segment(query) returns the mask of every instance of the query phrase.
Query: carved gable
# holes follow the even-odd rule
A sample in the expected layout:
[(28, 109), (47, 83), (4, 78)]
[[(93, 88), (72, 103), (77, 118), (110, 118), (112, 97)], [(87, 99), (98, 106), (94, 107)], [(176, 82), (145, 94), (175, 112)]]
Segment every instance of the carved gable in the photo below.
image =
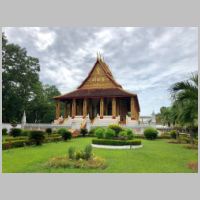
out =
[(89, 75), (85, 81), (81, 86), (80, 88), (84, 89), (99, 88), (115, 88), (117, 87), (109, 77), (103, 69), (101, 65), (97, 62), (94, 67), (92, 71)]

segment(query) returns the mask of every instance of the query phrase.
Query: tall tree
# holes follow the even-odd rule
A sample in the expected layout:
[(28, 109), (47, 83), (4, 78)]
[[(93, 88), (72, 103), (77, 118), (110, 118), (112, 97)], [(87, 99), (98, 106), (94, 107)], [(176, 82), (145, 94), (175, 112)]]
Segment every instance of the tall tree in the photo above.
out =
[(2, 66), (3, 70), (2, 77), (2, 82), (3, 116), (3, 121), (8, 122), (14, 120), (20, 121), (23, 111), (27, 108), (27, 103), (31, 98), (34, 92), (33, 87), (35, 83), (39, 82), (39, 77), (38, 73), (40, 70), (39, 60), (36, 58), (27, 55), (27, 51), (19, 46), (14, 44), (9, 44), (4, 34), (3, 33), (2, 42), (3, 46), (2, 51)]
[(20, 122), (25, 109), (27, 116), (27, 122), (50, 122), (54, 119), (55, 105), (52, 99), (53, 96), (60, 95), (60, 93), (56, 87), (48, 85), (43, 85), (39, 80), (39, 75), (40, 67), (38, 59), (27, 55), (26, 49), (22, 48), (18, 45), (8, 43), (8, 42), (3, 32), (2, 42), (3, 46), (2, 51), (2, 64), (3, 68), (2, 79), (2, 98), (3, 102), (2, 107), (3, 113), (2, 111), (3, 117), (2, 115), (3, 122), (10, 122), (15, 121)]

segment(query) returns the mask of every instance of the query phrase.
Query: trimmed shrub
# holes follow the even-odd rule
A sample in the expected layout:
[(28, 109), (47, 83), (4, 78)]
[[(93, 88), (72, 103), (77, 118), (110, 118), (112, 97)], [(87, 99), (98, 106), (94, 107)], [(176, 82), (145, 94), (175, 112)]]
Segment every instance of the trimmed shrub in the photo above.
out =
[(170, 139), (172, 137), (168, 134), (162, 134), (156, 138), (160, 139)]
[(132, 129), (127, 128), (126, 130), (127, 134), (127, 138), (128, 140), (132, 140), (134, 138), (134, 134)]
[(105, 137), (104, 136), (105, 129), (103, 128), (97, 128), (95, 131), (95, 136), (100, 139), (101, 138)]
[(68, 155), (69, 159), (75, 159), (75, 148), (73, 147), (69, 147), (68, 151)]
[(22, 130), (21, 135), (22, 136), (29, 136), (30, 132), (30, 130)]
[(62, 136), (63, 140), (70, 140), (72, 137), (72, 135), (70, 131), (69, 131), (65, 128), (62, 128), (58, 129), (58, 134), (60, 134)]
[(2, 150), (6, 150), (12, 148), (12, 143), (10, 142), (2, 142)]
[(118, 146), (129, 145), (141, 145), (141, 140), (118, 140), (102, 139), (93, 139), (92, 142), (92, 144), (108, 145)]
[(90, 144), (86, 146), (84, 152), (85, 153), (84, 158), (87, 160), (91, 158), (92, 156), (92, 146)]
[(16, 140), (14, 141), (7, 141), (2, 143), (2, 149), (4, 150), (12, 148), (23, 147), (27, 145), (30, 145), (30, 142), (27, 140)]
[(80, 133), (84, 138), (87, 133), (88, 135), (88, 130), (85, 128), (81, 128)]
[(176, 130), (171, 130), (170, 133), (171, 138), (176, 139), (177, 135), (177, 134)]
[(124, 129), (123, 131), (120, 131), (118, 137), (121, 139), (126, 140), (127, 138), (127, 133)]
[(145, 138), (144, 134), (135, 134), (134, 137), (140, 139), (144, 139)]
[(90, 136), (95, 136), (95, 132), (96, 128), (92, 128), (91, 130), (90, 128), (89, 135)]
[(158, 133), (157, 129), (156, 129), (152, 127), (149, 127), (144, 130), (144, 135), (146, 139), (148, 139), (153, 140), (157, 138)]
[(3, 128), (2, 131), (2, 135), (8, 135), (7, 130), (7, 128)]
[(57, 134), (63, 135), (61, 134), (67, 130), (68, 129), (64, 128), (60, 128), (57, 130)]
[(22, 130), (18, 128), (12, 128), (10, 132), (10, 133), (13, 137), (17, 137), (21, 135)]
[(5, 138), (5, 141), (9, 142), (9, 141), (13, 142), (11, 141), (22, 140), (28, 140), (28, 137), (24, 136), (21, 136), (17, 137), (11, 137)]
[(70, 131), (66, 130), (66, 132), (63, 132), (62, 135), (63, 140), (70, 140), (72, 137), (72, 135)]
[(58, 133), (62, 136), (63, 140), (68, 140), (72, 138), (72, 135), (70, 131), (69, 131), (65, 128), (60, 128), (58, 131)]
[(46, 133), (49, 135), (53, 134), (52, 133), (52, 129), (50, 128), (46, 128)]
[(115, 136), (116, 135), (114, 130), (110, 128), (107, 128), (104, 132), (104, 138), (109, 139), (113, 139)]
[(33, 144), (40, 145), (44, 142), (45, 136), (44, 138), (44, 133), (41, 131), (30, 131), (29, 139), (32, 143), (33, 141)]
[(108, 128), (113, 129), (115, 132), (115, 136), (117, 137), (120, 131), (124, 130), (123, 129), (122, 127), (116, 124), (111, 124), (113, 125), (109, 125)]
[(54, 137), (49, 137), (45, 138), (44, 142), (57, 142), (62, 141), (62, 136), (58, 135), (60, 136)]
[(61, 135), (57, 133), (56, 133), (49, 135), (48, 138), (60, 137)]

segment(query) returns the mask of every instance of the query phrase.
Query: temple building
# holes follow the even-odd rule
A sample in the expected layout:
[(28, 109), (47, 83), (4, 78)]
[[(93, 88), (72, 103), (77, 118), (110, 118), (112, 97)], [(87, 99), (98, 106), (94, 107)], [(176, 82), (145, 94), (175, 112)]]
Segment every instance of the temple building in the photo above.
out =
[[(138, 100), (137, 94), (128, 92), (129, 91), (124, 90), (120, 84), (116, 82), (108, 66), (99, 54), (95, 63), (93, 67), (84, 81), (78, 86), (76, 90), (70, 92), (63, 95), (54, 97), (56, 104), (56, 120), (54, 120), (54, 124), (60, 124), (70, 126), (74, 123), (76, 128), (80, 127), (84, 123), (89, 123), (94, 126), (100, 126), (112, 124), (133, 124), (138, 122), (139, 118), (140, 108)], [(65, 108), (64, 116), (61, 118), (61, 103), (63, 103)]]

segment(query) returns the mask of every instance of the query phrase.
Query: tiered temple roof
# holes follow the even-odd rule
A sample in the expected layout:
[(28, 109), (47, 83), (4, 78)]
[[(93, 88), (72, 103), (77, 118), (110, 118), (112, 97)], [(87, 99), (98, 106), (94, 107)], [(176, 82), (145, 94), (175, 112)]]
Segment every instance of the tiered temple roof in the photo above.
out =
[(83, 98), (87, 98), (114, 97), (135, 97), (136, 102), (139, 112), (140, 110), (139, 103), (138, 101), (137, 94), (131, 93), (123, 89), (121, 85), (117, 83), (112, 74), (110, 70), (108, 65), (105, 63), (101, 57), (98, 57), (93, 67), (86, 78), (77, 89), (71, 92), (67, 93), (66, 94), (54, 97), (55, 100), (64, 101), (75, 98), (76, 99)]

